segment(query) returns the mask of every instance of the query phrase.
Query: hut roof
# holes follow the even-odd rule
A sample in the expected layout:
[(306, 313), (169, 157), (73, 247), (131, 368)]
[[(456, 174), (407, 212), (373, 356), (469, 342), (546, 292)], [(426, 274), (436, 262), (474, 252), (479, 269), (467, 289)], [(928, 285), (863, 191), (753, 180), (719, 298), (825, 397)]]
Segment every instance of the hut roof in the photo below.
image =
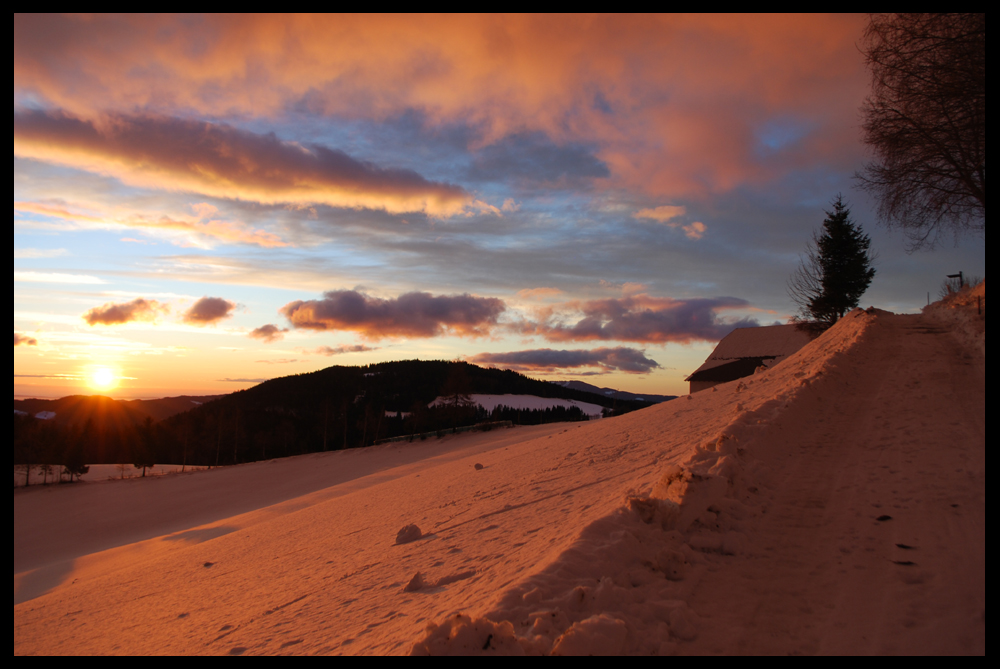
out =
[(809, 333), (793, 324), (748, 328), (738, 328), (722, 339), (704, 363), (688, 377), (685, 381), (707, 381), (724, 382), (752, 374), (756, 368), (762, 364), (770, 366), (796, 352), (811, 340)]

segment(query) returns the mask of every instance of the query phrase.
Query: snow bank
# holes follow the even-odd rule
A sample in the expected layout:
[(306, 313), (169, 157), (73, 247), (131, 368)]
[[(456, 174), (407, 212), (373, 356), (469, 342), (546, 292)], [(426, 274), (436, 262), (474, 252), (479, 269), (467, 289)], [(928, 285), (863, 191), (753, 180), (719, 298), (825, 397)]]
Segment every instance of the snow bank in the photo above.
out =
[(975, 287), (967, 287), (923, 308), (924, 313), (950, 328), (967, 346), (981, 353), (985, 359), (985, 280)]
[[(735, 385), (735, 396), (747, 395), (746, 406), (727, 391), (687, 396), (692, 409), (729, 410), (732, 419), (727, 426), (709, 439), (689, 444), (688, 457), (679, 464), (667, 465), (651, 488), (626, 492), (617, 511), (586, 526), (574, 543), (541, 571), (503, 593), (493, 608), (481, 617), (460, 613), (428, 626), (426, 634), (411, 646), (412, 655), (518, 654), (569, 655), (672, 654), (680, 641), (691, 641), (699, 635), (700, 620), (686, 602), (692, 595), (687, 573), (704, 565), (706, 554), (740, 555), (747, 541), (743, 523), (765, 512), (758, 490), (768, 483), (768, 472), (753, 456), (759, 440), (766, 439), (769, 423), (796, 401), (797, 395), (821, 379), (884, 312), (854, 310), (824, 334), (787, 359), (783, 365)], [(750, 385), (759, 399), (751, 410)], [(726, 395), (725, 404), (716, 398)]]

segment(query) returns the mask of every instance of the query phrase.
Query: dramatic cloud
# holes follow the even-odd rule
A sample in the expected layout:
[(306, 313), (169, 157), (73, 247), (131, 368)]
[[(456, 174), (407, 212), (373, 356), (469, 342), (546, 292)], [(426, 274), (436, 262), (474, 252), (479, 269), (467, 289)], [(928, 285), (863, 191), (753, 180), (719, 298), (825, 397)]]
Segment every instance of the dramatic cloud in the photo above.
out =
[(271, 343), (283, 339), (284, 333), (288, 332), (288, 328), (281, 328), (272, 324), (267, 324), (255, 329), (247, 335), (251, 338), (256, 339), (267, 343)]
[(645, 294), (617, 299), (596, 300), (567, 305), (575, 308), (573, 313), (582, 315), (574, 323), (570, 317), (553, 318), (543, 323), (520, 323), (513, 326), (515, 330), (527, 335), (540, 335), (552, 341), (582, 341), (605, 340), (653, 343), (704, 341), (717, 341), (737, 327), (752, 327), (760, 324), (755, 320), (746, 318), (736, 322), (722, 322), (717, 315), (719, 311), (750, 306), (746, 300), (727, 297), (720, 298), (676, 300), (668, 298), (652, 298)]
[(237, 305), (223, 298), (211, 297), (202, 297), (184, 314), (184, 321), (192, 325), (202, 326), (216, 323), (231, 316)]
[(31, 337), (14, 332), (14, 347), (21, 346), (37, 346), (37, 340)]
[(503, 353), (483, 353), (467, 359), (474, 364), (500, 366), (517, 371), (526, 372), (550, 371), (558, 369), (571, 369), (583, 367), (600, 367), (607, 373), (615, 371), (630, 373), (647, 373), (660, 366), (657, 362), (645, 356), (643, 351), (626, 347), (590, 349), (588, 350), (562, 350), (542, 349)]
[(366, 352), (376, 350), (378, 349), (362, 345), (356, 345), (348, 346), (344, 345), (333, 348), (335, 347), (324, 346), (316, 348), (313, 352), (318, 355), (328, 356), (326, 357), (351, 353)]
[(90, 326), (101, 325), (116, 325), (139, 321), (144, 322), (154, 321), (159, 315), (167, 312), (168, 308), (156, 301), (138, 298), (130, 302), (122, 303), (107, 303), (100, 307), (96, 307), (87, 311), (82, 317)]
[(295, 301), (284, 306), (280, 312), (297, 328), (320, 330), (345, 330), (354, 331), (369, 339), (388, 337), (406, 337), (423, 338), (449, 334), (474, 337), (487, 335), (506, 308), (502, 300), (494, 298), (484, 298), (467, 295), (434, 296), (428, 293), (418, 292), (407, 293), (394, 299), (375, 298), (356, 291), (334, 291), (325, 293), (323, 300)]
[(261, 135), (227, 125), (165, 117), (110, 115), (93, 122), (58, 112), (15, 110), (13, 154), (112, 175), (133, 186), (188, 191), (217, 197), (270, 203), (323, 204), (340, 207), (382, 209), (392, 213), (423, 212), (437, 216), (454, 215), (475, 204), (461, 187), (432, 182), (410, 170), (381, 168), (319, 144), (304, 145), (280, 140), (273, 134)]
[[(384, 120), (416, 109), (432, 128), (460, 122), (476, 129), (479, 148), (498, 145), (472, 164), (481, 171), (506, 171), (518, 165), (501, 141), (528, 143), (537, 164), (550, 164), (560, 175), (610, 176), (611, 182), (658, 196), (704, 195), (773, 180), (777, 176), (836, 162), (850, 169), (862, 154), (857, 139), (857, 108), (868, 88), (863, 59), (854, 46), (865, 25), (863, 15), (477, 16), (269, 16), (15, 15), (13, 59), (15, 109), (40, 100), (80, 117), (97, 118), (105, 111), (148, 110), (163, 114), (199, 114), (205, 117), (275, 118), (291, 109), (339, 118)], [(367, 198), (335, 179), (309, 183), (308, 192), (330, 187), (344, 197)], [(134, 160), (115, 153), (102, 162)], [(276, 169), (279, 184), (287, 175), (284, 163)], [(322, 156), (304, 147), (318, 165)], [(220, 135), (206, 132), (206, 142)]]

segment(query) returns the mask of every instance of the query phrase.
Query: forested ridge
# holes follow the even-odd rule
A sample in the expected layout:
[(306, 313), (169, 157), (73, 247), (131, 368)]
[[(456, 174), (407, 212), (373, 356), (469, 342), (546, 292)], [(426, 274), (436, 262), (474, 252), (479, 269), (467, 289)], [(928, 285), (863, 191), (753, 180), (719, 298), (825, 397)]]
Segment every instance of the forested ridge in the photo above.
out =
[[(410, 360), (355, 367), (335, 366), (309, 373), (277, 378), (199, 405), (189, 399), (175, 406), (192, 406), (188, 410), (157, 421), (138, 404), (101, 397), (77, 396), (56, 401), (57, 417), (51, 421), (14, 413), (14, 465), (47, 462), (77, 469), (85, 464), (131, 463), (138, 466), (156, 464), (223, 465), (330, 450), (370, 446), (380, 439), (439, 432), (487, 421), (506, 420), (522, 424), (587, 419), (577, 408), (530, 411), (498, 407), (490, 413), (471, 403), (470, 394), (516, 394), (581, 401), (605, 407), (608, 414), (618, 414), (649, 406), (643, 402), (618, 400), (530, 378), (514, 371), (483, 368), (464, 362)], [(437, 397), (445, 398), (439, 406), (427, 407)]]

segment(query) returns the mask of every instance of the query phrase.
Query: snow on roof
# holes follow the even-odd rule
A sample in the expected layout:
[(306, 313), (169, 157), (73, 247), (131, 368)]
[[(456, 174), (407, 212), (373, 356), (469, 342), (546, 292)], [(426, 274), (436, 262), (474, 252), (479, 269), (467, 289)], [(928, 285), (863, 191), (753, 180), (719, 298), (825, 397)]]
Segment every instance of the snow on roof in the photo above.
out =
[(738, 328), (722, 339), (704, 363), (685, 380), (690, 381), (698, 374), (740, 359), (772, 360), (771, 364), (793, 354), (811, 341), (810, 334), (794, 325), (776, 325), (750, 328)]
[(738, 328), (722, 339), (708, 359), (713, 360), (724, 359), (729, 360), (747, 357), (779, 357), (791, 355), (811, 340), (809, 334), (794, 325), (777, 325), (773, 326), (746, 328)]
[(42, 420), (50, 420), (56, 417), (56, 413), (49, 411), (43, 411), (35, 414), (35, 418)]

